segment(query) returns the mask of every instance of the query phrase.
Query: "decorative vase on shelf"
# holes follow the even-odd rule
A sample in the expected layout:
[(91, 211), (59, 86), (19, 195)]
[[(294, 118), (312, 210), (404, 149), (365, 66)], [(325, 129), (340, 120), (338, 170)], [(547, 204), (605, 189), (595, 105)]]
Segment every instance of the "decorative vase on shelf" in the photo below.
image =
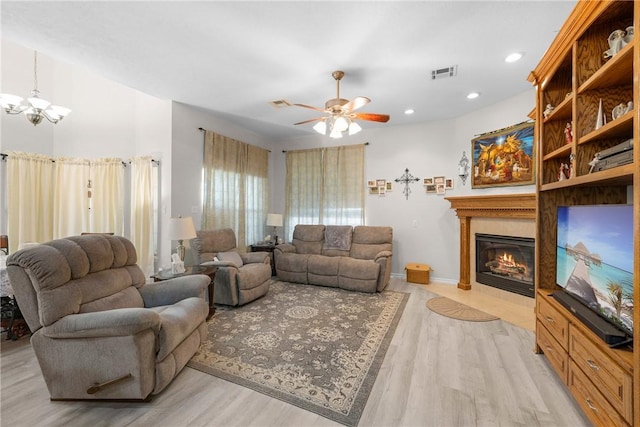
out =
[(604, 117), (602, 99), (600, 99), (599, 104), (599, 106), (596, 120), (595, 129), (596, 130), (600, 128), (605, 124), (604, 121)]

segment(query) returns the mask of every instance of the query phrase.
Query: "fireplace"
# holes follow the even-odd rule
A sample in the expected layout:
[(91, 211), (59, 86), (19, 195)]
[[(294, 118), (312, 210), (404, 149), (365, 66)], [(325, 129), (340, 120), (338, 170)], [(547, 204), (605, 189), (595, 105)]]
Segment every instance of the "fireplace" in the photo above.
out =
[(533, 238), (503, 236), (475, 233), (476, 247), (476, 281), (483, 284), (533, 298), (535, 293), (534, 276), (535, 244)]

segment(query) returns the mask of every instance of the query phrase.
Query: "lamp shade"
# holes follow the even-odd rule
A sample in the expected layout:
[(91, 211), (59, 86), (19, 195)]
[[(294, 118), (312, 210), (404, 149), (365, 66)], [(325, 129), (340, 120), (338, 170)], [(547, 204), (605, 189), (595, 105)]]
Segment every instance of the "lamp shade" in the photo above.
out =
[(279, 227), (283, 226), (283, 218), (281, 214), (275, 214), (269, 213), (267, 216), (266, 226), (270, 226)]
[(168, 236), (170, 240), (185, 240), (195, 238), (197, 237), (195, 228), (192, 217), (172, 217), (169, 221), (169, 227)]

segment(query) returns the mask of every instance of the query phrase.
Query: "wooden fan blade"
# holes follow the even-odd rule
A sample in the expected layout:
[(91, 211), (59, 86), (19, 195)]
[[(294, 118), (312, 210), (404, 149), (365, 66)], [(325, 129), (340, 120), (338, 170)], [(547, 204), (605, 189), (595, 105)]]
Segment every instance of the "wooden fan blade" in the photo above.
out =
[(349, 112), (353, 111), (362, 107), (372, 101), (369, 98), (365, 97), (358, 96), (345, 104), (342, 106), (342, 110)]
[(296, 106), (301, 107), (314, 110), (316, 111), (325, 112), (325, 111), (326, 110), (315, 107), (303, 104), (300, 104), (296, 103), (292, 105)]
[(387, 122), (391, 116), (382, 114), (367, 113), (354, 113), (354, 118), (357, 119), (370, 121), (383, 122)]
[(293, 125), (297, 125), (304, 124), (316, 121), (320, 121), (325, 119), (325, 117), (319, 117), (311, 119), (296, 123)]

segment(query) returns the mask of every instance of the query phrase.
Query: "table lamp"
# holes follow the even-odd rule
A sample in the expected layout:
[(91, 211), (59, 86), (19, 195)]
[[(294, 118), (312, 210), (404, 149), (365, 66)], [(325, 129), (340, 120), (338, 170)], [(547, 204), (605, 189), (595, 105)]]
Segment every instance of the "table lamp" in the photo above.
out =
[(184, 261), (185, 255), (185, 248), (183, 244), (184, 240), (195, 238), (197, 237), (195, 228), (192, 217), (172, 217), (169, 221), (169, 239), (178, 241), (178, 245), (176, 249), (181, 261)]
[(277, 244), (278, 240), (277, 234), (276, 227), (282, 227), (283, 225), (283, 218), (281, 214), (277, 214), (269, 213), (267, 216), (266, 226), (272, 226), (274, 227), (273, 236), (274, 243)]

